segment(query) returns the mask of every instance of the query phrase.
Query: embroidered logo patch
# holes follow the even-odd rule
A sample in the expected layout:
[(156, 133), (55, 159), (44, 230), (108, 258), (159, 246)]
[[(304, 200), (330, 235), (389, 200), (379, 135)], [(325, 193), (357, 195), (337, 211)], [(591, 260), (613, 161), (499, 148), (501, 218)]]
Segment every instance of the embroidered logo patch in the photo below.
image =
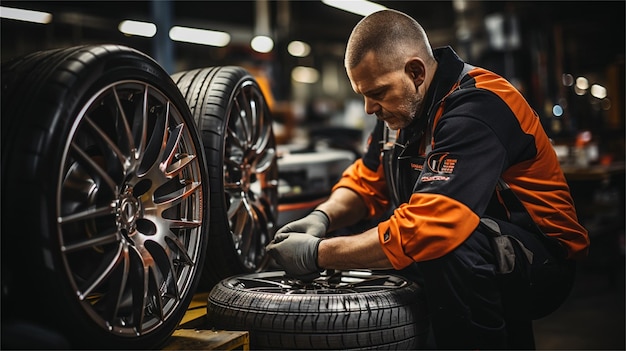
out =
[(433, 172), (439, 174), (452, 174), (454, 170), (455, 166), (457, 162), (457, 159), (450, 156), (449, 153), (434, 153), (429, 156), (427, 164), (429, 169)]

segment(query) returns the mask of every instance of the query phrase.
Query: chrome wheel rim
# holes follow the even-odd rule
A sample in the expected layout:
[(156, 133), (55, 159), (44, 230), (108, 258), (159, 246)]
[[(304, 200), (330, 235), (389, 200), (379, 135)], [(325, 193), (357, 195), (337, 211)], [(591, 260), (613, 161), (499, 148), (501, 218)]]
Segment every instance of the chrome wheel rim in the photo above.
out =
[(275, 141), (272, 131), (272, 121), (267, 109), (262, 93), (252, 81), (246, 81), (234, 90), (230, 110), (226, 112), (229, 117), (225, 135), (224, 189), (227, 208), (227, 215), (235, 251), (243, 266), (249, 271), (261, 271), (267, 264), (269, 259), (264, 247), (272, 240), (277, 216), (277, 192), (278, 176)]
[(340, 271), (324, 272), (316, 279), (306, 282), (286, 276), (283, 271), (266, 272), (250, 275), (241, 275), (225, 279), (223, 283), (232, 288), (265, 293), (284, 295), (319, 295), (365, 293), (396, 289), (406, 286), (410, 283), (402, 278), (394, 275), (380, 274), (366, 270)]
[(193, 277), (197, 274), (202, 243), (203, 221), (202, 159), (191, 131), (174, 103), (159, 89), (143, 82), (130, 80), (117, 82), (105, 87), (91, 97), (78, 114), (64, 149), (57, 190), (57, 221), (61, 254), (67, 275), (81, 306), (92, 320), (111, 333), (119, 336), (136, 337), (149, 333), (168, 321), (190, 291)]

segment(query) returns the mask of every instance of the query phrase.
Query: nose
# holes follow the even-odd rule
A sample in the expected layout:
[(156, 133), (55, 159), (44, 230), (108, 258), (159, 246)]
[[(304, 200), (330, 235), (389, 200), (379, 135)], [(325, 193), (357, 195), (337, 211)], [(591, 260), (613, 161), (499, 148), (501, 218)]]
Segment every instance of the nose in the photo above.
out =
[(371, 99), (366, 97), (364, 99), (365, 108), (365, 112), (368, 114), (374, 114), (380, 110), (380, 105)]

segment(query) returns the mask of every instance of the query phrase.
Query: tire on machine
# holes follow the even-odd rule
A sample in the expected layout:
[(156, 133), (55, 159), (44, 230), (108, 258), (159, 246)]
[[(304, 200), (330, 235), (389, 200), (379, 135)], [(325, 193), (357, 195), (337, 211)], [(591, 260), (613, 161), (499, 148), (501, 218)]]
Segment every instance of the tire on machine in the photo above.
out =
[(309, 284), (288, 277), (281, 271), (269, 271), (260, 273), (238, 275), (223, 280), (212, 288), (208, 298), (207, 315), (209, 326), (217, 329), (250, 331), (250, 349), (319, 350), (346, 350), (389, 349), (406, 350), (423, 348), (429, 332), (425, 308), (418, 285), (399, 276), (366, 271), (340, 271), (323, 275)]

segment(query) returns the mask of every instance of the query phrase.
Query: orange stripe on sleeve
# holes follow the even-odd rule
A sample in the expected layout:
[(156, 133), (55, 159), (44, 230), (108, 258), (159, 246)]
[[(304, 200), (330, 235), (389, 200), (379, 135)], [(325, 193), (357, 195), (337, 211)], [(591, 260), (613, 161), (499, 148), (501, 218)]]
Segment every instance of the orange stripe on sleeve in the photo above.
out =
[(379, 239), (384, 251), (394, 268), (401, 269), (414, 262), (436, 259), (452, 251), (457, 247), (475, 230), (479, 223), (479, 217), (465, 205), (448, 197), (437, 194), (417, 193), (412, 195), (408, 204), (404, 204), (397, 209), (389, 220), (382, 222), (378, 225)]

